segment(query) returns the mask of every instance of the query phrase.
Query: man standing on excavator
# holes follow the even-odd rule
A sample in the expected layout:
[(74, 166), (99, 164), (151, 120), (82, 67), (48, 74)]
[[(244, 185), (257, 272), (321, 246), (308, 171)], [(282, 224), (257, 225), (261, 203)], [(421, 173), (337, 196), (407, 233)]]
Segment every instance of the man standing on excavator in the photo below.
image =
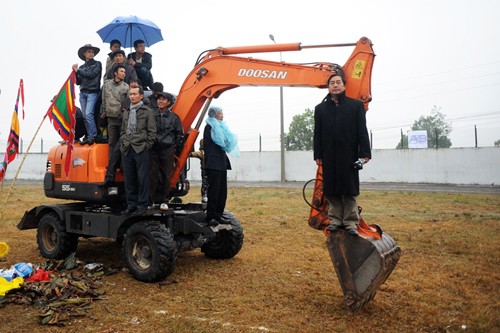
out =
[(150, 158), (150, 151), (155, 141), (157, 129), (153, 111), (143, 103), (144, 92), (142, 87), (133, 85), (129, 89), (130, 107), (123, 114), (121, 133), (120, 137), (122, 158), (124, 172), (127, 209), (121, 212), (122, 214), (145, 215), (149, 201), (149, 180)]
[(326, 229), (330, 231), (335, 231), (343, 227), (352, 235), (359, 235), (355, 225), (359, 222), (358, 206), (356, 198), (359, 194), (359, 171), (371, 158), (371, 153), (364, 108), (361, 101), (347, 97), (345, 93), (345, 75), (340, 69), (327, 80), (329, 93), (321, 103), (316, 106), (314, 116), (315, 121), (314, 132), (314, 158), (317, 165), (323, 167), (323, 191), (329, 205), (328, 216), (330, 220), (330, 224)]

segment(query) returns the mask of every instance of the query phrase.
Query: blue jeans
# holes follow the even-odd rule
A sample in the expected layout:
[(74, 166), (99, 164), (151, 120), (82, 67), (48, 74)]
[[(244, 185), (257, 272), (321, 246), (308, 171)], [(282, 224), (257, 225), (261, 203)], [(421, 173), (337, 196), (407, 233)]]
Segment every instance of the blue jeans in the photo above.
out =
[(79, 95), (81, 109), (84, 115), (85, 122), (85, 126), (87, 131), (87, 139), (90, 140), (94, 139), (97, 135), (96, 126), (94, 116), (94, 108), (99, 94), (93, 93), (84, 93), (80, 92), (80, 97)]

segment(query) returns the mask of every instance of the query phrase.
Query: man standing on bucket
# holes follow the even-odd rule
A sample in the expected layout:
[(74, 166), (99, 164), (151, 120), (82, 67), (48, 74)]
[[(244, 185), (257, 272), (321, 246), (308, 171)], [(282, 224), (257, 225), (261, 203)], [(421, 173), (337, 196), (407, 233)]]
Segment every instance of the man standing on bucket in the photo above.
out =
[(323, 167), (323, 190), (329, 206), (328, 215), (330, 219), (330, 224), (326, 229), (330, 231), (335, 231), (343, 227), (352, 235), (358, 235), (356, 225), (359, 221), (358, 207), (356, 198), (359, 194), (359, 171), (371, 158), (371, 153), (364, 108), (361, 101), (345, 96), (345, 78), (344, 73), (339, 71), (338, 73), (331, 75), (327, 82), (329, 93), (320, 104), (316, 106), (314, 116), (314, 158), (317, 165)]
[(86, 140), (81, 143), (87, 143), (91, 146), (95, 141), (95, 137), (97, 136), (97, 132), (94, 114), (94, 108), (100, 91), (101, 85), (102, 66), (100, 62), (93, 59), (99, 53), (100, 49), (89, 44), (86, 44), (78, 50), (78, 57), (86, 62), (80, 67), (76, 63), (71, 67), (76, 74), (76, 84), (80, 86), (80, 93), (79, 97), (80, 101), (80, 105), (85, 118), (85, 123), (87, 134)]

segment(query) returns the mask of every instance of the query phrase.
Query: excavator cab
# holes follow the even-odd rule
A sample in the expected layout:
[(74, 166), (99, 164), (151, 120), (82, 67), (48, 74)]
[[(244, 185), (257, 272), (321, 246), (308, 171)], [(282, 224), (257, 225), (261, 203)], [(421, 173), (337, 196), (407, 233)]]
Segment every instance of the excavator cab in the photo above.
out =
[[(347, 308), (352, 312), (356, 312), (364, 307), (375, 295), (378, 289), (387, 279), (395, 267), (401, 255), (400, 248), (389, 234), (383, 232), (380, 226), (367, 224), (361, 215), (357, 228), (359, 236), (354, 236), (342, 230), (331, 232), (324, 229), (329, 225), (328, 210), (328, 203), (323, 193), (322, 184), (323, 184), (322, 167), (319, 165), (314, 183), (314, 187), (312, 200), (309, 204), (310, 208), (309, 226), (315, 229), (323, 231), (327, 237), (326, 246), (330, 256), (343, 292), (343, 306)], [(310, 181), (304, 185), (304, 194), (307, 185)], [(358, 207), (360, 215), (362, 207)]]

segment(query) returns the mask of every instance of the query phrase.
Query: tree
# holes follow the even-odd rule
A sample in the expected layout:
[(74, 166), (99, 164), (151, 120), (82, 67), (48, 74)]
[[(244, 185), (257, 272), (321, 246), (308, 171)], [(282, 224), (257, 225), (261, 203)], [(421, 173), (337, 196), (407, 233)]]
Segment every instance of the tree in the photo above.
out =
[(289, 132), (285, 134), (285, 144), (286, 150), (290, 151), (305, 150), (313, 150), (313, 142), (314, 120), (313, 110), (307, 108), (304, 113), (297, 115), (293, 117), (289, 127)]
[[(427, 130), (428, 146), (430, 148), (436, 148), (436, 138), (438, 143), (437, 147), (442, 148), (448, 148), (452, 146), (451, 140), (447, 137), (452, 130), (451, 124), (445, 121), (446, 114), (441, 113), (441, 108), (434, 105), (431, 111), (431, 116), (422, 116), (412, 124), (411, 130)], [(403, 135), (403, 148), (400, 141), (395, 149), (408, 148), (408, 137), (405, 135)]]
[(500, 147), (500, 139), (494, 142), (494, 146), (498, 147), (499, 145)]

